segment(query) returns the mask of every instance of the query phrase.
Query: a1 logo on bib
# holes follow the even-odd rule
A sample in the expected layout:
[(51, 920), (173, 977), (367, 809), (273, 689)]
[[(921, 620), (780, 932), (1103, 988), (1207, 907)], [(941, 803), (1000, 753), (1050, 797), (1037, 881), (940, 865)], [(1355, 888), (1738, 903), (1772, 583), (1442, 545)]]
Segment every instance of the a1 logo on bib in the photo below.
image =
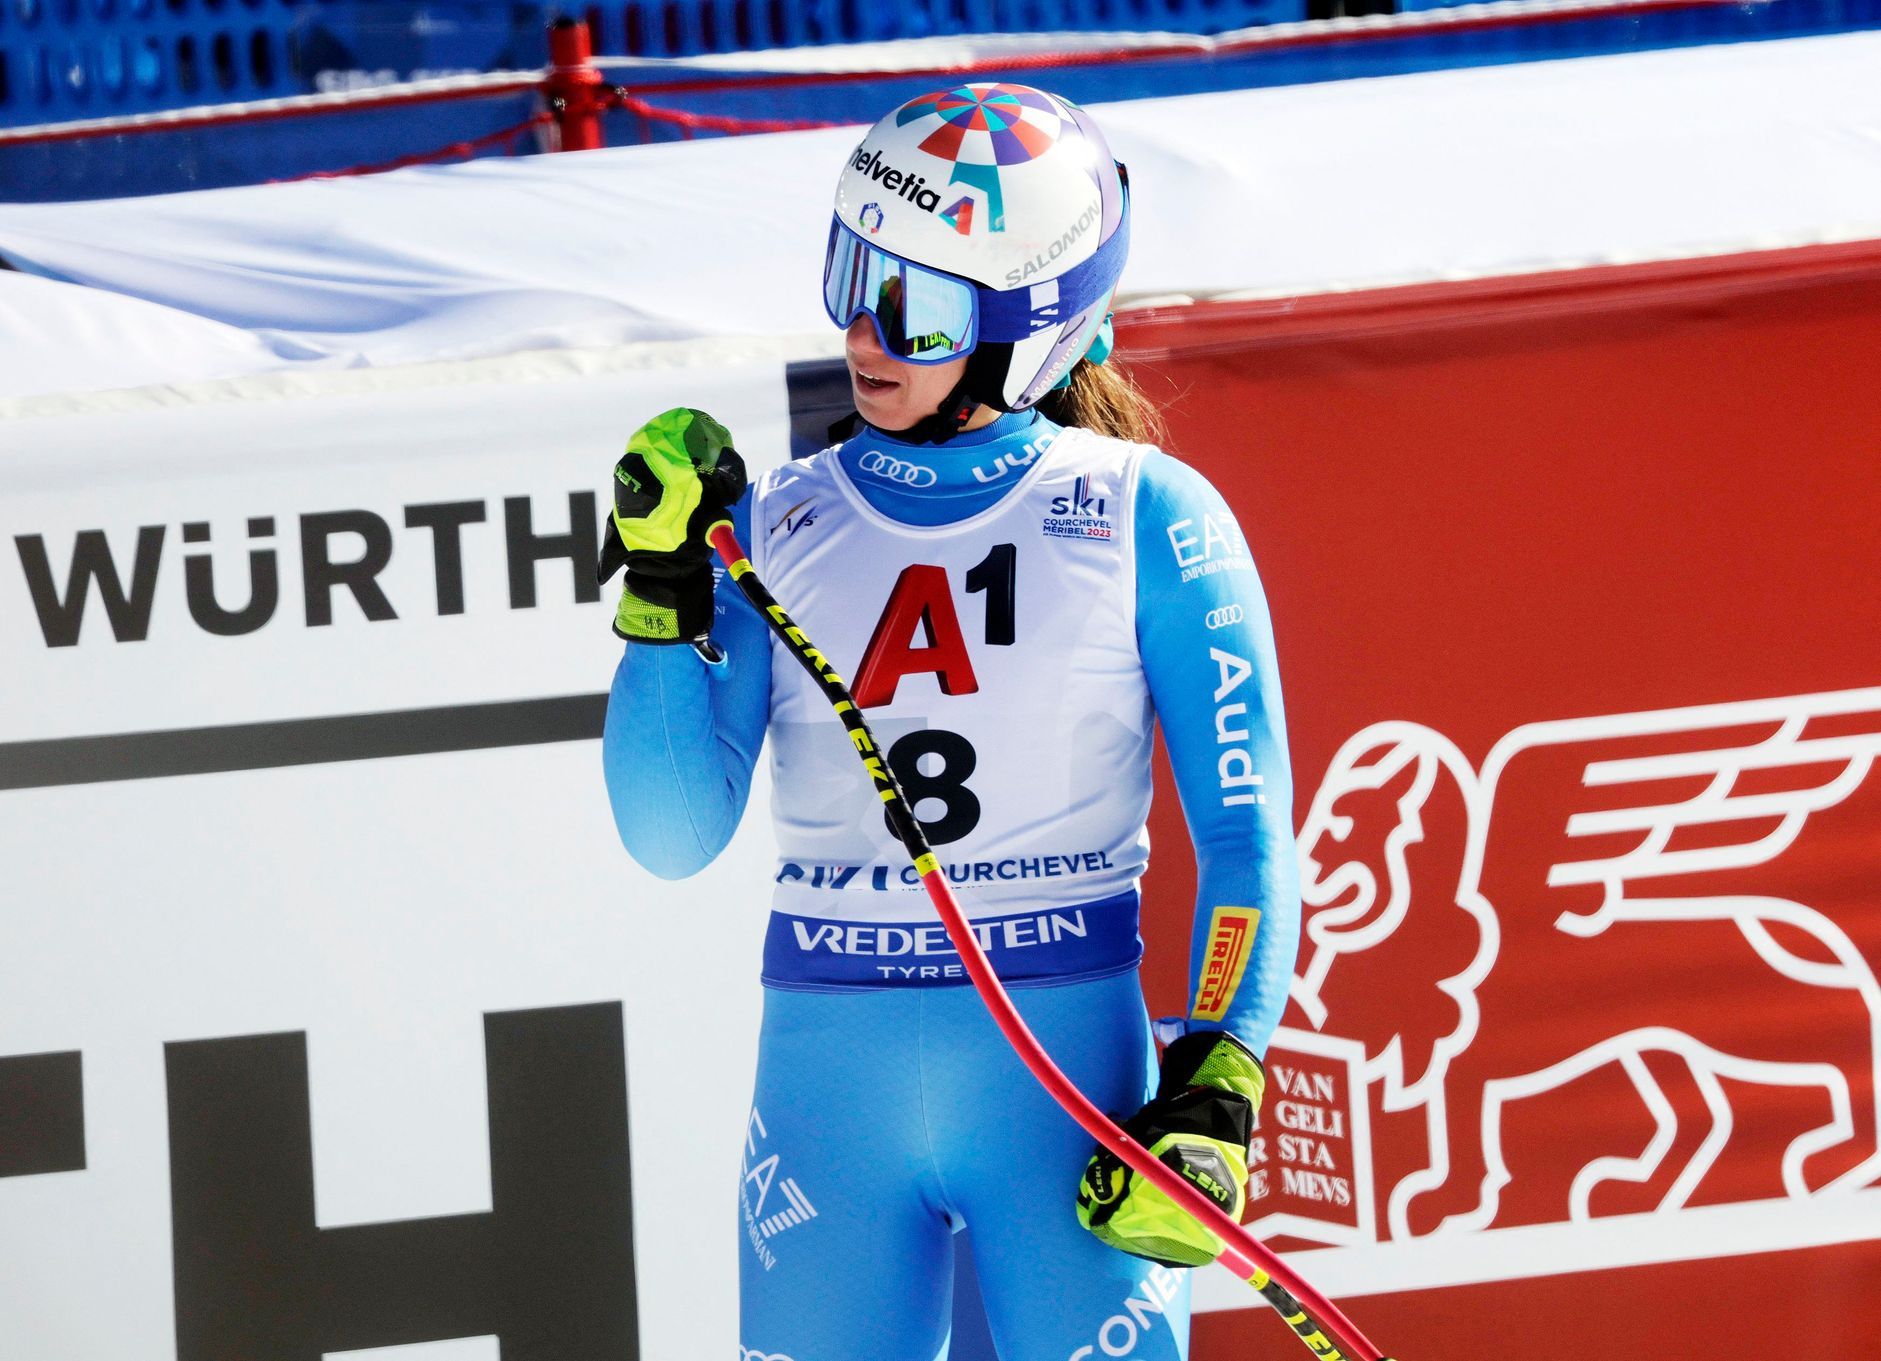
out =
[[(891, 705), (902, 678), (932, 673), (943, 695), (974, 694), (979, 687), (946, 569), (934, 564), (914, 564), (902, 569), (863, 653), (852, 689), (856, 704), (865, 709)], [(1012, 646), (1016, 640), (1016, 544), (1004, 543), (992, 546), (985, 558), (965, 573), (966, 593), (986, 595), (985, 642), (991, 646)], [(917, 632), (925, 638), (925, 646), (916, 645)]]
[(1080, 539), (1111, 539), (1115, 530), (1107, 514), (1107, 498), (1087, 473), (1075, 477), (1070, 494), (1053, 496), (1041, 523), (1045, 536)]

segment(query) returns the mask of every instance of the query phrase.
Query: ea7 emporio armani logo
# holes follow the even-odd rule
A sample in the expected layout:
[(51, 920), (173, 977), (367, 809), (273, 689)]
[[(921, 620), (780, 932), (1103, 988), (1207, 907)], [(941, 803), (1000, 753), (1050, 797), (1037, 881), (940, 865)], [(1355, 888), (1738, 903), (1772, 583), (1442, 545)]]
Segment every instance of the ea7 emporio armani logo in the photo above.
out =
[(858, 464), (860, 471), (885, 482), (918, 489), (932, 486), (939, 480), (933, 468), (896, 457), (879, 450), (871, 450), (863, 454)]
[[(776, 1259), (771, 1243), (777, 1236), (817, 1217), (816, 1210), (793, 1177), (779, 1177), (781, 1155), (774, 1153), (759, 1159), (760, 1145), (769, 1139), (757, 1107), (753, 1107), (748, 1120), (745, 1156), (743, 1160), (740, 1199), (747, 1240), (766, 1271), (774, 1267)], [(770, 1197), (774, 1188), (778, 1193), (774, 1202)]]
[(781, 1353), (767, 1353), (757, 1349), (748, 1348), (740, 1344), (739, 1349), (739, 1361), (794, 1361), (791, 1357)]

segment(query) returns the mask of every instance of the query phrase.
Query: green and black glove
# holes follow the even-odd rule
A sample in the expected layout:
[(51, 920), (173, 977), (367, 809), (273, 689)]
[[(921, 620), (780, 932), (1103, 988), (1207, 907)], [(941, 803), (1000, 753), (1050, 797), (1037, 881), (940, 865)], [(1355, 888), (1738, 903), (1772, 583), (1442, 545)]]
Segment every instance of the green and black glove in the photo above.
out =
[(726, 429), (703, 411), (678, 407), (654, 417), (635, 431), (614, 470), (613, 533), (605, 536), (597, 576), (603, 583), (625, 565), (625, 582), (613, 630), (628, 641), (658, 644), (690, 643), (707, 638), (713, 618), (712, 550), (704, 535), (744, 493), (747, 473)]
[[(1244, 1207), (1249, 1142), (1266, 1081), (1260, 1060), (1244, 1045), (1226, 1032), (1196, 1031), (1177, 1039), (1164, 1051), (1157, 1093), (1121, 1128), (1159, 1160), (1192, 1183), (1237, 1222)], [(1109, 1151), (1100, 1148), (1088, 1163), (1078, 1189), (1078, 1221), (1108, 1246), (1170, 1266), (1197, 1266), (1213, 1261), (1223, 1248), (1220, 1239)]]

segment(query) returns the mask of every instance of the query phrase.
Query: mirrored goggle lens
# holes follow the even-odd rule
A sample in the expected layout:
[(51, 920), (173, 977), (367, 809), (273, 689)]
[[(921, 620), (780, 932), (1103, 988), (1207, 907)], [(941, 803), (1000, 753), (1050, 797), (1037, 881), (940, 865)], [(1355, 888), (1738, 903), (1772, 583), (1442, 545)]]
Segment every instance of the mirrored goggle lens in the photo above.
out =
[(976, 340), (974, 288), (962, 280), (923, 269), (872, 247), (841, 224), (834, 225), (825, 274), (825, 301), (829, 314), (838, 326), (847, 326), (859, 312), (873, 315), (883, 346), (892, 355), (912, 363), (936, 363), (959, 357), (972, 349)]

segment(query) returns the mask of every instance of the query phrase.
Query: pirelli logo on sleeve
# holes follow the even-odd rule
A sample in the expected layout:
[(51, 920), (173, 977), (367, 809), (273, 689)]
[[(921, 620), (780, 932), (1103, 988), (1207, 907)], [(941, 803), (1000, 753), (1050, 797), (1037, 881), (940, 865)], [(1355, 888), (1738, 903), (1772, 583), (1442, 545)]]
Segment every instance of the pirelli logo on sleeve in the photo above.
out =
[(1226, 1013), (1241, 983), (1261, 917), (1260, 910), (1246, 907), (1220, 906), (1213, 910), (1206, 949), (1191, 1015), (1195, 1020), (1221, 1020)]

